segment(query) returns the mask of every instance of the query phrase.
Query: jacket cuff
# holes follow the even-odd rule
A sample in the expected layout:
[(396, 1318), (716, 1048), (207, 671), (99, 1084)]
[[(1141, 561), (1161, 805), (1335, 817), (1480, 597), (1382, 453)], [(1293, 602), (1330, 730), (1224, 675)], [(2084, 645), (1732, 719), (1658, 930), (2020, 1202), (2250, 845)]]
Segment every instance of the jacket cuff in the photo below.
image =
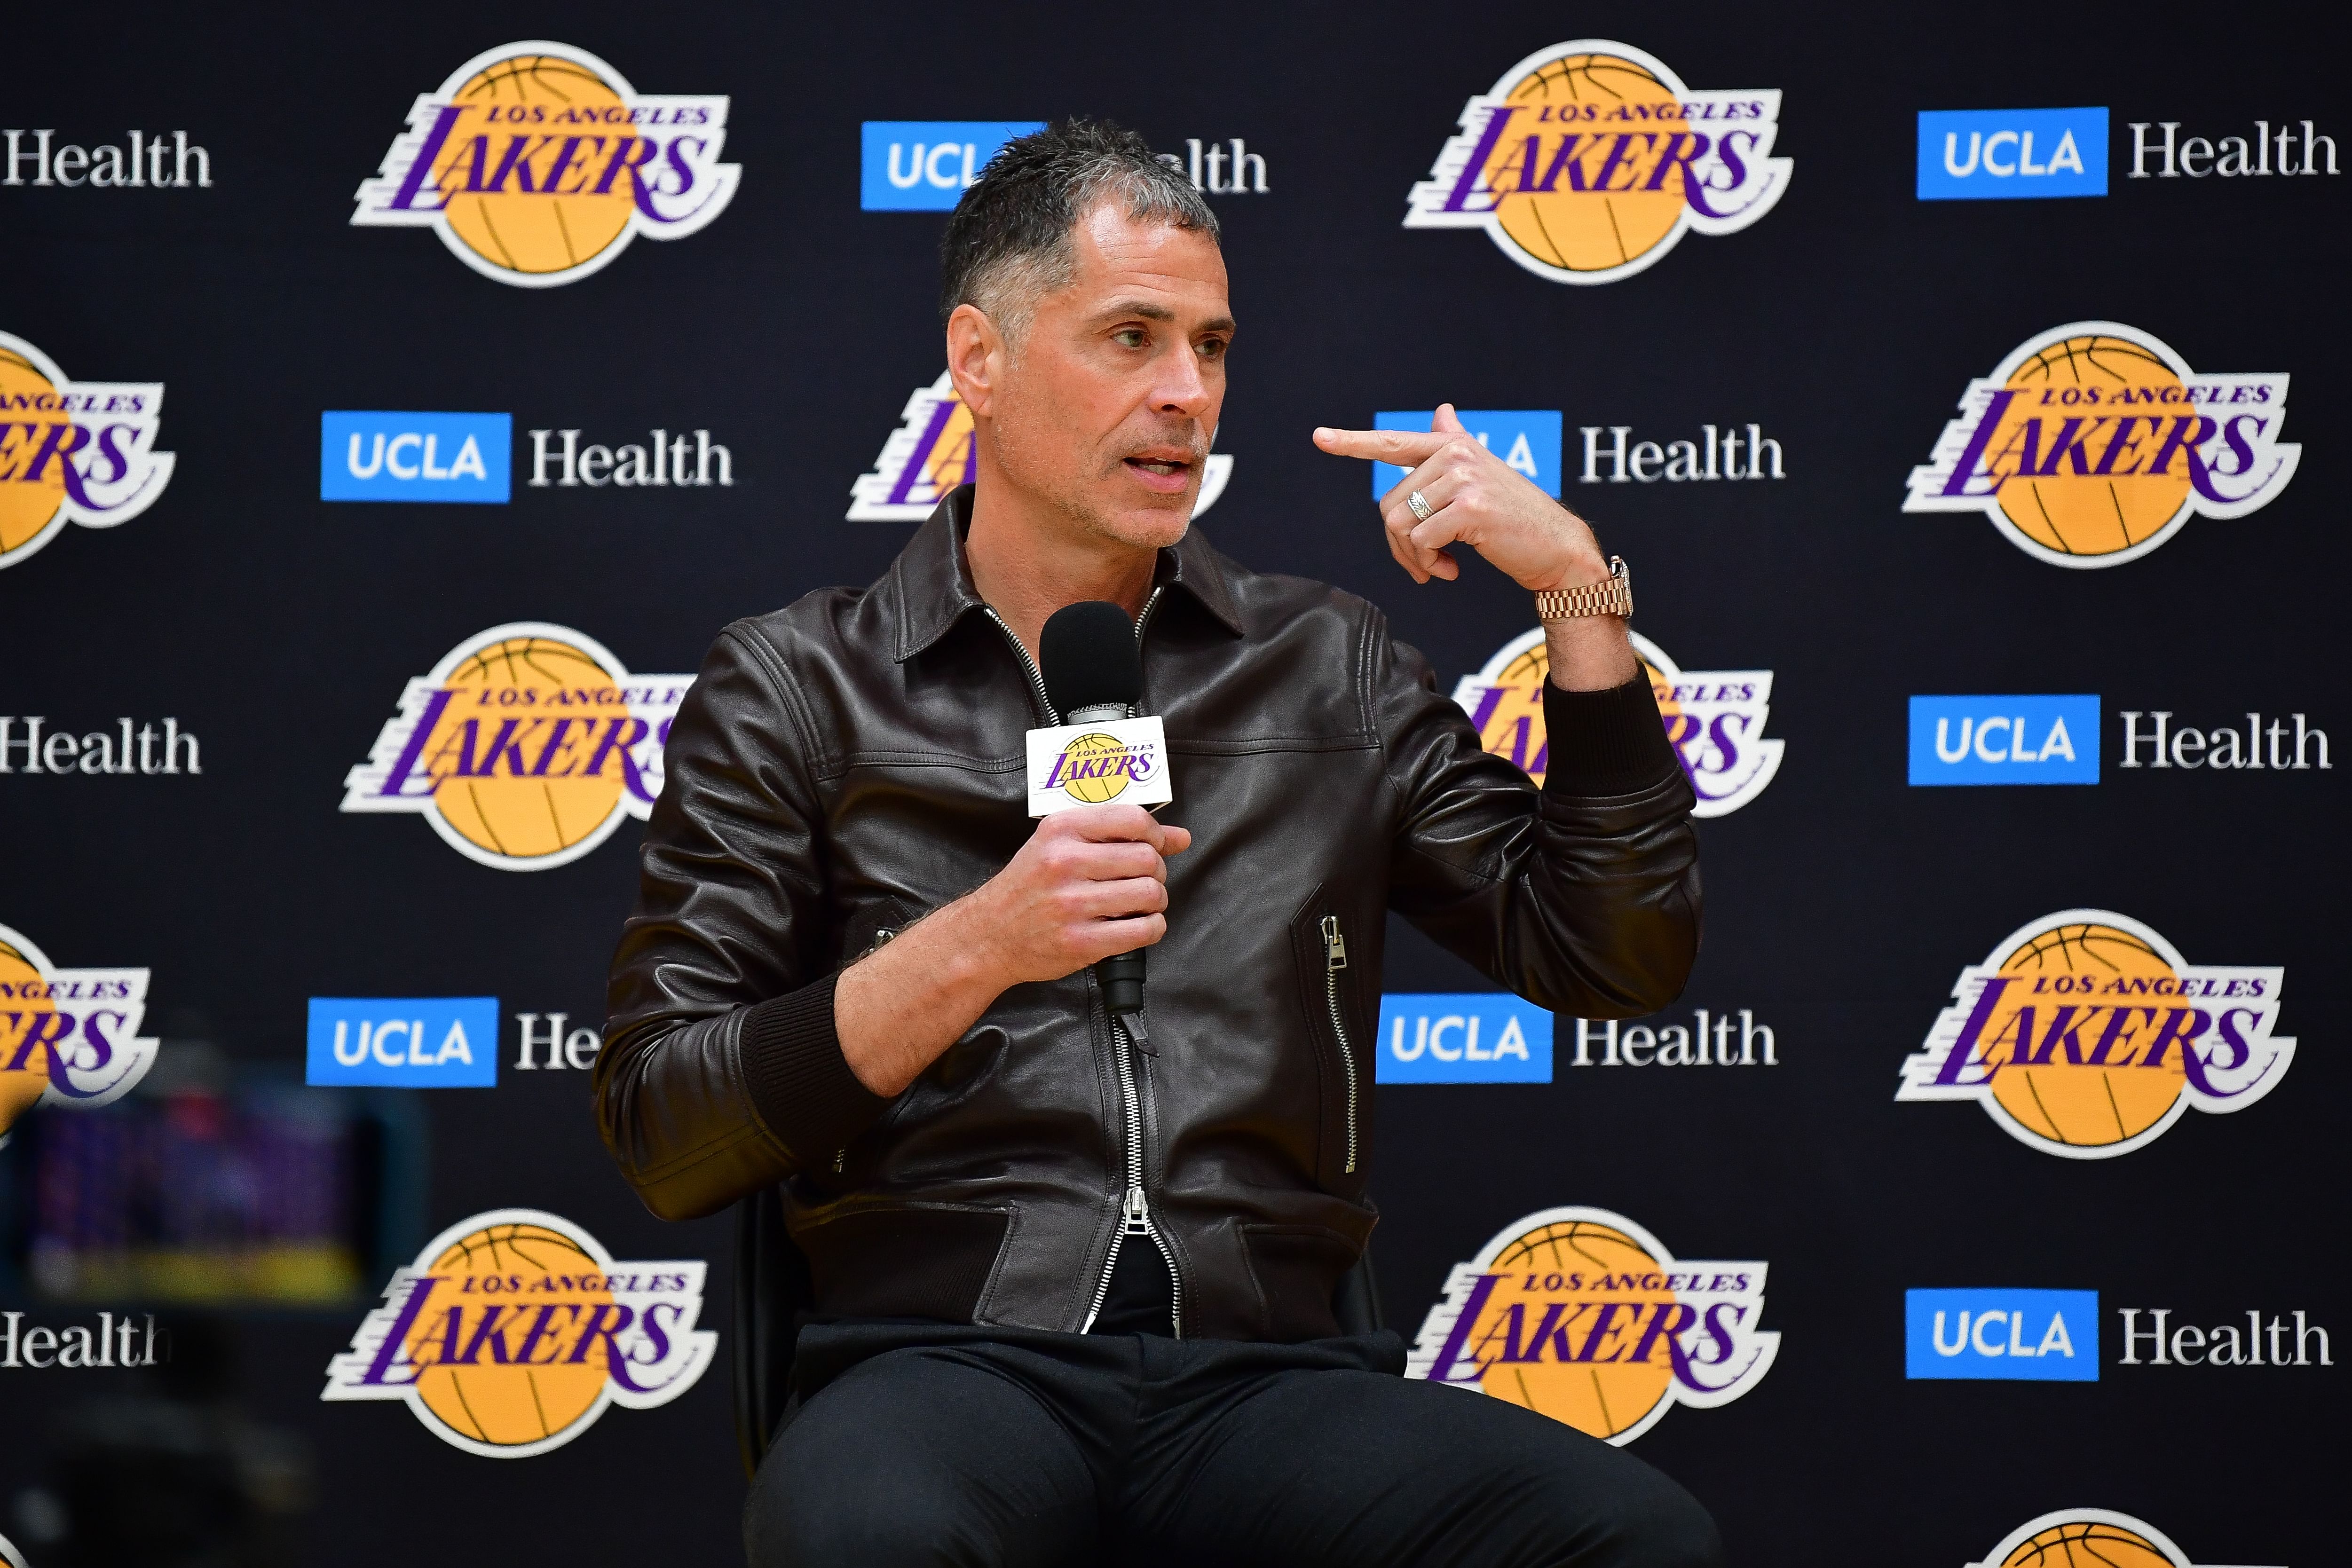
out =
[(838, 1038), (835, 1016), (836, 972), (798, 990), (757, 1003), (746, 1009), (740, 1023), (740, 1048), (742, 1069), (753, 1105), (772, 1134), (804, 1167), (827, 1163), (834, 1151), (843, 1148), (893, 1103), (868, 1091), (851, 1071)]
[(1544, 789), (1547, 794), (1579, 796), (1630, 795), (1653, 787), (1680, 769), (1679, 761), (1667, 741), (1646, 667), (1621, 686), (1591, 692), (1570, 692), (1546, 679), (1542, 694), (1549, 751)]

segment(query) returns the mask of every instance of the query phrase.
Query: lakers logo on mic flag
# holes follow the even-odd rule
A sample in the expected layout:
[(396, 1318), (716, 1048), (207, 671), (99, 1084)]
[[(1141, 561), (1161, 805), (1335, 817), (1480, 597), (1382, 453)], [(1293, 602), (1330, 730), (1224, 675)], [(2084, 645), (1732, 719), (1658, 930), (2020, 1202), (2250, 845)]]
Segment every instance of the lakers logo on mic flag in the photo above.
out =
[(1029, 730), (1026, 743), (1029, 812), (1034, 818), (1076, 805), (1120, 802), (1150, 807), (1172, 800), (1164, 725), (1158, 715)]

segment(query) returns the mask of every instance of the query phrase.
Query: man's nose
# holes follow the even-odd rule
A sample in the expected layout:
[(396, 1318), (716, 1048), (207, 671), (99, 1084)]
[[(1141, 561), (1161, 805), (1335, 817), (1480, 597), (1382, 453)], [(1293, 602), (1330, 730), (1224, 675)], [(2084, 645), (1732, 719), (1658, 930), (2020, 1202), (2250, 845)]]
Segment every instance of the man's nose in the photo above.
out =
[(1160, 412), (1180, 413), (1197, 420), (1205, 414), (1213, 397), (1201, 371), (1198, 357), (1187, 348), (1184, 352), (1168, 357), (1154, 390), (1153, 406)]

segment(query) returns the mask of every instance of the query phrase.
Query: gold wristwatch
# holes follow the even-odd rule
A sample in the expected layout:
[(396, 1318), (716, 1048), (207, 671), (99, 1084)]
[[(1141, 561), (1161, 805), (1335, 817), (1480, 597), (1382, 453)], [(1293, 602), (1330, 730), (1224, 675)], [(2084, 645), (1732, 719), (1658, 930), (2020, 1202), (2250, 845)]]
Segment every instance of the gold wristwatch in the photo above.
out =
[(1611, 556), (1609, 579), (1573, 589), (1539, 591), (1534, 595), (1539, 621), (1547, 622), (1604, 615), (1630, 618), (1633, 611), (1629, 568), (1621, 557)]

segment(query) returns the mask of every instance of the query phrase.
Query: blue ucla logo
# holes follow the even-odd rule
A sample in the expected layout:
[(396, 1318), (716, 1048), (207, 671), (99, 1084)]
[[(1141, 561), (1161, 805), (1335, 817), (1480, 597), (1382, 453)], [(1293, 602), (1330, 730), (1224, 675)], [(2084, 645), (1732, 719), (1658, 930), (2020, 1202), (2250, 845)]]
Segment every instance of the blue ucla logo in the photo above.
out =
[(1914, 1289), (1906, 1291), (1906, 1376), (1910, 1379), (2097, 1381), (2097, 1291), (2008, 1289)]
[[(1465, 428), (1486, 446), (1555, 499), (1561, 494), (1562, 413), (1557, 410), (1459, 410), (1456, 414)], [(1428, 433), (1433, 427), (1433, 411), (1377, 412), (1374, 422), (1375, 429)], [(1402, 481), (1409, 471), (1400, 466), (1375, 460), (1371, 475), (1372, 495), (1377, 500)]]
[(1551, 1082), (1553, 1015), (1508, 993), (1395, 994), (1383, 996), (1376, 1044), (1376, 1082)]
[(1912, 696), (1909, 703), (1908, 783), (1916, 785), (2096, 784), (2099, 780), (2099, 698), (2094, 695), (2057, 695)]
[(1043, 122), (866, 121), (861, 126), (861, 209), (868, 211), (950, 211), (996, 152), (1010, 140), (1045, 129)]
[(498, 999), (493, 997), (427, 998), (311, 998), (309, 1001), (306, 1082), (314, 1085), (407, 1087), (494, 1087), (497, 1081)]
[(321, 415), (320, 497), (322, 500), (502, 504), (509, 501), (511, 417), (509, 413), (477, 413), (328, 411)]
[(1918, 116), (1916, 195), (1920, 201), (2104, 196), (2106, 193), (2107, 109), (2100, 107), (2049, 110), (1921, 111)]

